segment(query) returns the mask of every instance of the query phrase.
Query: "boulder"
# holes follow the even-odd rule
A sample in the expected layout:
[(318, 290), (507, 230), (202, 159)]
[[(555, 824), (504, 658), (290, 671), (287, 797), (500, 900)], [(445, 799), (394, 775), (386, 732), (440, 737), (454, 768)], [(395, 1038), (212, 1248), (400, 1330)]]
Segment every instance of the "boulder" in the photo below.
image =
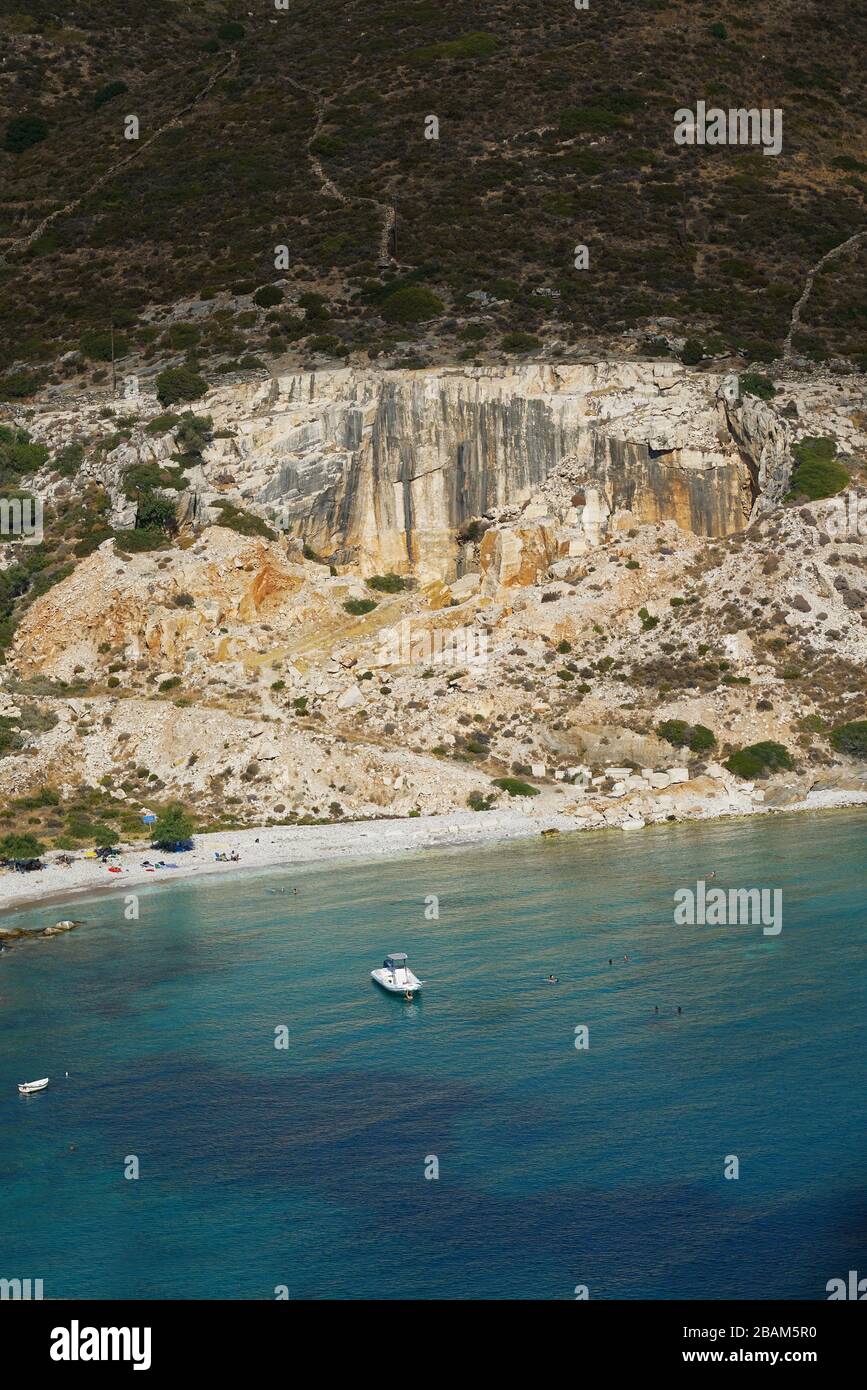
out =
[(480, 546), (479, 556), (484, 578), (484, 592), (493, 593), (499, 587), (513, 587), (533, 585), (560, 556), (556, 532), (556, 523), (552, 520), (540, 520), (534, 524), (510, 527), (492, 527), (485, 533)]
[(481, 587), (482, 577), (481, 573), (468, 573), (453, 581), (449, 587), (454, 598), (463, 599), (470, 597), (478, 592)]
[(347, 688), (340, 694), (337, 700), (337, 708), (340, 710), (345, 710), (352, 709), (364, 703), (364, 697), (359, 687), (355, 685)]

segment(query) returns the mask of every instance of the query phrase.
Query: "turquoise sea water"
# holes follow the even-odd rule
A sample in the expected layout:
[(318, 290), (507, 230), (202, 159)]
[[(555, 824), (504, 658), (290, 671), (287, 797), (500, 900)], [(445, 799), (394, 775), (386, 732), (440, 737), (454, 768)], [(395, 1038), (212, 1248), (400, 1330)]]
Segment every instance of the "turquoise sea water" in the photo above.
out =
[[(37, 927), (68, 913), (87, 925), (61, 938), (17, 944), (0, 957), (0, 1277), (43, 1278), (46, 1297), (269, 1298), (284, 1284), (293, 1298), (570, 1298), (585, 1283), (592, 1298), (824, 1298), (827, 1280), (867, 1266), (865, 814), (844, 813), (582, 835), (478, 850), (432, 851), (395, 861), (223, 878), (142, 891), (140, 921), (125, 921), (120, 895), (23, 912), (10, 921)], [(754, 926), (674, 926), (673, 893), (715, 870), (721, 887), (782, 887), (783, 931), (772, 938)], [(368, 978), (388, 949), (404, 949), (428, 987), (414, 1004), (384, 995)], [(20, 1098), (15, 1083), (48, 1074), (53, 1080), (44, 1095)], [(589, 1050), (575, 1050), (576, 1025), (589, 1026)], [(439, 920), (425, 919), (425, 897), (439, 896)], [(739, 1158), (740, 1178), (723, 1178), (727, 1155)], [(138, 1156), (140, 1179), (123, 1178), (128, 1155)], [(288, 1049), (273, 1046), (278, 1026), (288, 1028)], [(430, 1155), (439, 1161), (439, 1179), (424, 1178)]]

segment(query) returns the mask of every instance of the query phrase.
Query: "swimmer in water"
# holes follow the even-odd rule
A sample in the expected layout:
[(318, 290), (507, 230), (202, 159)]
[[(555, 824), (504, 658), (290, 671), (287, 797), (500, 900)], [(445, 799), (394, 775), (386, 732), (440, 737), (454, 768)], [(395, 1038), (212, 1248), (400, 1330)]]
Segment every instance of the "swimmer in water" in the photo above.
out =
[(659, 1014), (659, 1007), (655, 1005), (654, 1010), (654, 1014), (657, 1015)]
[(708, 876), (711, 880), (715, 878), (716, 876), (716, 871), (711, 871), (709, 875)]
[(559, 983), (559, 979), (555, 975), (551, 974), (547, 977), (547, 982), (552, 983)]
[(677, 1008), (677, 1015), (680, 1016), (682, 1015), (682, 1009), (679, 1005)]

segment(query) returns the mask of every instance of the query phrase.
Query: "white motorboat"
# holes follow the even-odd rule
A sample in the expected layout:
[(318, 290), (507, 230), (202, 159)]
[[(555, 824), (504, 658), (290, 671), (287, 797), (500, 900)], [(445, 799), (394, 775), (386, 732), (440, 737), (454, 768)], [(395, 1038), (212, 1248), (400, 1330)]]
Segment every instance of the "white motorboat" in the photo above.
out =
[(43, 1090), (49, 1083), (49, 1078), (45, 1078), (32, 1082), (19, 1084), (18, 1089), (21, 1094), (28, 1094)]
[(417, 978), (408, 966), (406, 953), (392, 952), (386, 956), (382, 968), (371, 971), (371, 978), (388, 992), (404, 995), (408, 999), (421, 989), (423, 982)]

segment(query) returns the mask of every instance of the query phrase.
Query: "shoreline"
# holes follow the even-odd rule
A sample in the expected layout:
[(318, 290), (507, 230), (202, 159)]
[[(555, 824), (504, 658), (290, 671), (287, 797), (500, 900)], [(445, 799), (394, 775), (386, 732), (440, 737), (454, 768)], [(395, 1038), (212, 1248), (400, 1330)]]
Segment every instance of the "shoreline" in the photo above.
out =
[[(462, 811), (418, 818), (369, 820), (321, 826), (287, 826), (255, 828), (196, 836), (193, 850), (174, 855), (148, 848), (125, 847), (118, 862), (124, 872), (112, 875), (100, 861), (79, 859), (65, 869), (51, 862), (36, 875), (0, 874), (0, 937), (12, 929), (2, 927), (2, 919), (21, 911), (113, 892), (131, 892), (137, 888), (255, 869), (264, 870), (325, 864), (335, 860), (371, 860), (434, 848), (451, 848), (494, 844), (540, 836), (547, 830), (563, 835), (585, 830), (636, 830), (645, 828), (645, 822), (624, 823), (566, 813), (533, 814), (515, 810), (482, 812)], [(867, 805), (867, 792), (823, 792), (784, 807), (744, 806), (720, 810), (719, 803), (673, 818), (648, 821), (646, 826), (743, 819), (755, 815), (786, 815), (848, 809)], [(141, 863), (156, 853), (177, 868), (148, 871)], [(216, 851), (239, 852), (239, 861), (220, 863), (213, 857)]]

